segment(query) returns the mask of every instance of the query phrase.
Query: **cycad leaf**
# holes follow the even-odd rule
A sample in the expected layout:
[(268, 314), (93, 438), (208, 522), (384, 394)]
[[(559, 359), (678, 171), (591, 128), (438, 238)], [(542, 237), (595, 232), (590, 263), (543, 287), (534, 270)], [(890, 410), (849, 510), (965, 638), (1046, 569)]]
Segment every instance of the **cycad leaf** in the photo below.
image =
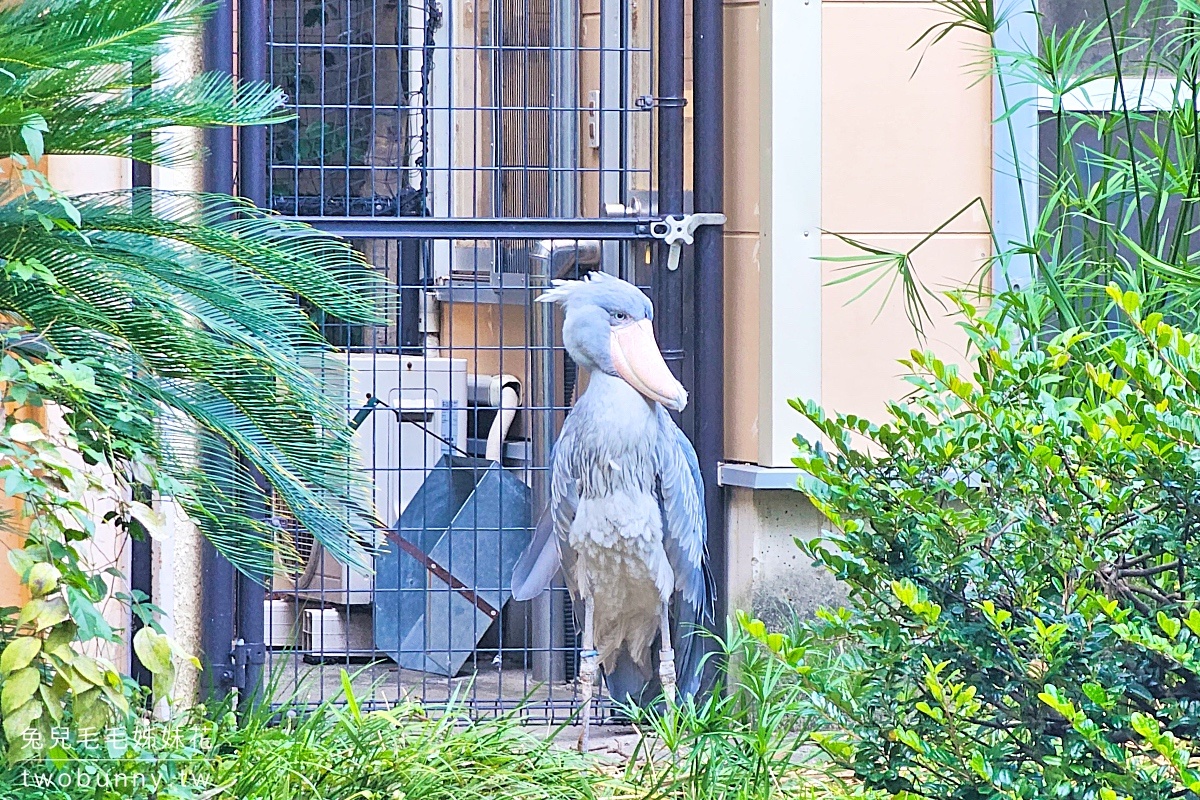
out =
[[(97, 382), (109, 397), (130, 400), (158, 424), (153, 446), (161, 469), (184, 489), (180, 501), (218, 548), (243, 569), (261, 572), (270, 567), (273, 532), (264, 515), (269, 493), (278, 495), (307, 530), (335, 556), (361, 562), (371, 518), (365, 483), (351, 461), (351, 435), (345, 409), (330, 399), (314, 372), (327, 366), (328, 347), (294, 300), (298, 296), (326, 312), (350, 321), (378, 322), (381, 285), (358, 253), (341, 241), (301, 225), (275, 220), (241, 202), (214, 196), (153, 193), (148, 200), (155, 213), (134, 215), (129, 195), (113, 194), (78, 199), (83, 237), (71, 231), (47, 231), (24, 212), (38, 204), (0, 204), (0, 245), (11, 259), (40, 261), (57, 281), (0, 281), (0, 311), (23, 318), (60, 354), (95, 365)], [(265, 488), (248, 477), (255, 472), (265, 480)]]

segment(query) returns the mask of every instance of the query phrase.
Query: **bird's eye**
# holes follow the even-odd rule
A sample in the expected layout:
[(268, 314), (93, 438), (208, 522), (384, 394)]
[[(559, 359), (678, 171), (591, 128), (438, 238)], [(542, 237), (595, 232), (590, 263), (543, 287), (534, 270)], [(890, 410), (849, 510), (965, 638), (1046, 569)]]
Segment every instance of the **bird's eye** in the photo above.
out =
[(613, 318), (617, 321), (625, 321), (629, 319), (629, 316), (625, 312), (617, 311), (613, 313)]

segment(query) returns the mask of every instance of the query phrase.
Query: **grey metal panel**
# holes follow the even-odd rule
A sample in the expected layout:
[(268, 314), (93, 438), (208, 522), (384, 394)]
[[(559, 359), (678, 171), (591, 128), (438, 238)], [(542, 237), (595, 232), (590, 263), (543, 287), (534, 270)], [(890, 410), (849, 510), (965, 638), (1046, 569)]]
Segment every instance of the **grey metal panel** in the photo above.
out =
[(424, 564), (393, 538), (376, 560), (376, 596), (374, 620), (376, 647), (403, 667), (453, 677), (463, 666), (510, 598), (509, 579), (516, 560), (530, 538), (530, 493), (528, 487), (507, 470), (485, 459), (445, 455), (432, 471), (393, 529), (396, 535), (416, 546), (429, 560)]

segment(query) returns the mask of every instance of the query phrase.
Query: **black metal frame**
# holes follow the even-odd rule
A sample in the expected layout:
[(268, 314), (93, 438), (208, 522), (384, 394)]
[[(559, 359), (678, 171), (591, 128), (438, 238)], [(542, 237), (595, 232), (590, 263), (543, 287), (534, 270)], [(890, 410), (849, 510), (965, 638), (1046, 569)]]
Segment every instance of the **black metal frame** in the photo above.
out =
[[(655, 242), (654, 222), (688, 212), (684, 181), (684, 41), (685, 0), (660, 0), (651, 63), (657, 74), (657, 98), (637, 97), (637, 109), (654, 110), (657, 206), (632, 216), (509, 217), (495, 216), (434, 216), (428, 205), (429, 169), (427, 149), (421, 153), (421, 174), (410, 216), (395, 203), (383, 214), (379, 202), (353, 216), (292, 216), (350, 240), (398, 241), (402, 290), (399, 353), (420, 352), (415, 305), (421, 302), (414, 265), (431, 241), (471, 241), (598, 240), (603, 243)], [(649, 286), (656, 304), (656, 331), (666, 361), (683, 378), (689, 353), (694, 405), (683, 422), (697, 449), (705, 485), (710, 552), (719, 585), (719, 621), (726, 613), (725, 503), (715, 475), (723, 450), (723, 241), (720, 227), (709, 226), (698, 229), (689, 278), (686, 269), (667, 271), (667, 245), (658, 242)], [(260, 686), (267, 657), (264, 645), (263, 587), (240, 575), (206, 543), (203, 553), (203, 649), (210, 693)], [(722, 211), (723, 185), (722, 10), (720, 0), (693, 0), (694, 188), (691, 201), (695, 211)], [(271, 203), (269, 135), (263, 128), (243, 128), (237, 134), (237, 174), (234, 170), (234, 136), (230, 130), (212, 130), (207, 135), (206, 190), (241, 194), (263, 207)], [(246, 80), (260, 80), (271, 74), (266, 45), (271, 35), (268, 0), (239, 0), (238, 73)], [(231, 0), (221, 0), (209, 24), (204, 49), (206, 70), (234, 71), (234, 31)], [(454, 114), (453, 108), (436, 109), (427, 84), (419, 87), (422, 136), (434, 114)], [(433, 52), (430, 9), (442, 9), (427, 2), (420, 78), (427, 79)], [(623, 149), (632, 135), (624, 116), (619, 131)], [(521, 700), (497, 698), (493, 704), (498, 711)], [(603, 82), (606, 53), (602, 43), (598, 57)], [(347, 64), (358, 45), (346, 40)], [(557, 51), (552, 45), (540, 48), (552, 59)], [(301, 212), (298, 187), (292, 211)], [(532, 80), (525, 75), (526, 107)], [(605, 180), (606, 166), (599, 165), (599, 181)], [(322, 187), (319, 206), (328, 206)], [(347, 145), (347, 186), (351, 170)], [(638, 55), (624, 40), (620, 46)], [(545, 168), (553, 180), (555, 166)], [(467, 292), (481, 297), (479, 287)]]

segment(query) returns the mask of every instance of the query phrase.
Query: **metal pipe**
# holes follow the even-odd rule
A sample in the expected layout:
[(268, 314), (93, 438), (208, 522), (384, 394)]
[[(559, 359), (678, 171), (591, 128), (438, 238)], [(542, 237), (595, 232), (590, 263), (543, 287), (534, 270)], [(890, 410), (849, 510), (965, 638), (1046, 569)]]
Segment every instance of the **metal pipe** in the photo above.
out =
[[(659, 7), (658, 96), (655, 101), (658, 111), (658, 216), (684, 214), (684, 104), (684, 42), (685, 0), (661, 0)], [(683, 379), (683, 327), (682, 322), (683, 270), (670, 271), (666, 267), (670, 249), (664, 244), (659, 244), (657, 262), (652, 279), (653, 298), (655, 305), (656, 334), (664, 359), (678, 378)]]
[[(554, 395), (556, 330), (554, 304), (531, 302), (528, 337), (531, 358), (528, 386), (530, 430), (532, 453), (530, 480), (533, 500), (532, 519), (539, 519), (549, 498), (549, 461), (557, 430)], [(566, 677), (563, 655), (562, 612), (555, 600), (562, 593), (552, 592), (543, 594), (533, 601), (533, 624), (532, 639), (534, 648), (533, 669), (535, 680), (561, 681)], [(531, 290), (550, 288), (552, 280), (566, 275), (575, 266), (600, 264), (601, 243), (594, 240), (538, 240), (531, 246), (529, 284)]]
[[(235, 636), (236, 571), (230, 563), (220, 555), (208, 540), (201, 541), (201, 648), (204, 667), (202, 696), (218, 699), (226, 694), (233, 681), (232, 649)], [(233, 14), (231, 0), (222, 0), (215, 5), (214, 11), (205, 28), (202, 45), (202, 60), (205, 71), (233, 72)], [(204, 164), (204, 191), (231, 194), (234, 188), (233, 159), (233, 132), (229, 127), (208, 129), (205, 133), (205, 143), (209, 152)], [(201, 452), (201, 459), (221, 457)]]
[(505, 382), (503, 376), (497, 376), (496, 380), (499, 389), (496, 401), (497, 415), (489, 431), (486, 446), (485, 458), (502, 464), (503, 458), (503, 448), (520, 403), (519, 382), (514, 379), (510, 382)]
[[(147, 602), (153, 602), (153, 541), (143, 528), (141, 537), (131, 539), (129, 581), (130, 593), (142, 592)], [(133, 195), (133, 206), (135, 213), (149, 215), (152, 211), (152, 168), (150, 164), (136, 157), (131, 160), (131, 172)], [(135, 84), (140, 86), (135, 92), (145, 92), (154, 74), (151, 62), (147, 58), (132, 65), (132, 76)], [(152, 676), (131, 646), (130, 651), (131, 675), (141, 687), (149, 687), (152, 682)], [(143, 133), (135, 135), (132, 145), (134, 155), (145, 157), (144, 150), (148, 148), (152, 134)], [(145, 484), (134, 485), (134, 498), (147, 503), (153, 502), (152, 494)], [(133, 636), (142, 626), (140, 620), (131, 614), (129, 631)]]
[[(531, 367), (528, 391), (532, 420), (531, 431), (533, 463), (535, 468), (531, 485), (536, 503), (543, 504), (548, 500), (547, 467), (557, 431), (554, 396), (556, 327), (554, 304), (532, 302), (529, 337), (531, 352)], [(530, 248), (530, 290), (549, 289), (553, 280), (565, 277), (573, 267), (600, 264), (601, 242), (590, 240), (558, 239), (537, 241)], [(540, 505), (535, 508), (535, 518), (542, 510)]]
[(552, 5), (551, 36), (553, 50), (551, 56), (551, 134), (550, 212), (554, 217), (576, 217), (579, 213), (577, 178), (579, 155), (579, 126), (578, 117), (579, 99), (577, 3), (571, 2), (559, 2)]
[[(265, 663), (265, 585), (253, 577), (239, 573), (236, 577), (236, 624), (235, 669), (240, 671), (247, 707), (251, 706), (263, 686), (263, 670)], [(267, 6), (265, 0), (238, 0), (238, 22), (240, 45), (238, 49), (238, 86), (247, 83), (265, 81), (267, 77)], [(236, 181), (239, 194), (261, 208), (268, 204), (267, 132), (265, 125), (242, 126), (238, 131), (238, 159)], [(265, 499), (270, 489), (263, 476), (256, 474), (255, 479)], [(264, 518), (270, 513), (264, 502), (255, 514)]]
[[(139, 529), (139, 538), (131, 538), (129, 581), (130, 593), (140, 592), (145, 602), (153, 602), (153, 541), (148, 533), (140, 523), (133, 521), (130, 527)], [(136, 652), (130, 646), (131, 676), (141, 687), (149, 687), (152, 683), (152, 674), (142, 663)], [(134, 499), (148, 504), (153, 500), (149, 487), (144, 484), (136, 484), (133, 489)], [(136, 615), (131, 615), (129, 631), (135, 635), (143, 625)]]
[(401, 352), (410, 355), (420, 355), (424, 352), (420, 330), (423, 290), (421, 277), (423, 242), (419, 239), (406, 238), (399, 243), (400, 315), (399, 323)]
[[(266, 0), (238, 0), (238, 19), (240, 46), (238, 50), (238, 85), (268, 80), (267, 49), (268, 33)], [(238, 165), (236, 178), (239, 195), (248, 199), (260, 207), (267, 207), (268, 198), (267, 129), (263, 125), (243, 126), (238, 129)]]
[[(717, 465), (724, 457), (724, 296), (723, 227), (702, 225), (696, 232), (694, 250), (695, 268), (694, 297), (696, 341), (693, 396), (696, 408), (694, 441), (705, 489), (705, 507), (708, 523), (708, 549), (717, 585), (716, 625), (721, 633), (728, 610), (725, 499), (717, 480)], [(694, 205), (697, 212), (723, 212), (724, 180), (723, 8), (721, 0), (693, 0), (693, 75), (695, 100), (693, 138)]]
[(582, 239), (603, 239), (613, 241), (626, 241), (636, 239), (653, 239), (651, 225), (659, 220), (655, 217), (587, 218), (583, 219), (524, 217), (404, 217), (323, 217), (300, 215), (286, 218), (307, 223), (320, 230), (347, 238), (409, 238), (441, 240), (504, 239), (531, 239), (575, 237), (572, 242)]

